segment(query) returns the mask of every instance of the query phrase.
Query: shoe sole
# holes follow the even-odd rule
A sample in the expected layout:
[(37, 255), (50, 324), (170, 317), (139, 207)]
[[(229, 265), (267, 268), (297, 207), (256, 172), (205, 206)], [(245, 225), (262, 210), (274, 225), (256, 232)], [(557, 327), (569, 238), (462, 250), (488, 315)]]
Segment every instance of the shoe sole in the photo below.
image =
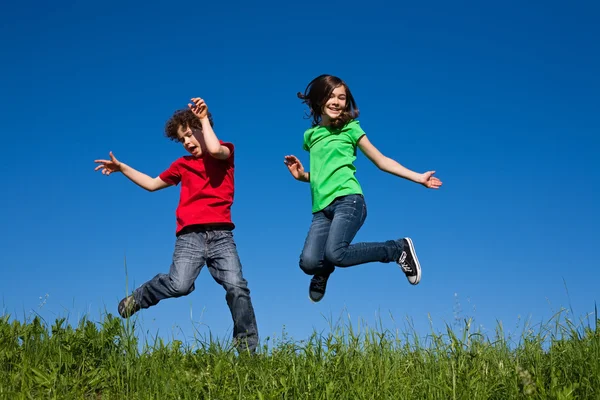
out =
[(416, 280), (414, 283), (409, 281), (412, 285), (416, 285), (420, 282), (421, 278), (421, 268), (412, 240), (409, 238), (405, 238), (409, 245), (409, 249), (413, 258), (415, 262), (417, 274), (416, 275)]
[(317, 303), (321, 301), (324, 296), (320, 299), (315, 301), (316, 300), (314, 300), (310, 297), (310, 293), (308, 296), (309, 300), (313, 303)]

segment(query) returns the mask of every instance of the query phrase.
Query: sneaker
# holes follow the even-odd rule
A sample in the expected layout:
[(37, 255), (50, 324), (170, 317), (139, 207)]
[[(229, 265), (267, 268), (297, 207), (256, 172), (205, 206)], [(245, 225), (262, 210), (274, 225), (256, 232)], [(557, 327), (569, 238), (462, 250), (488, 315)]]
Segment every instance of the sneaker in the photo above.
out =
[(137, 303), (132, 295), (131, 295), (121, 300), (118, 306), (118, 312), (122, 318), (129, 318), (134, 314), (141, 309), (140, 305)]
[(410, 284), (416, 285), (420, 282), (421, 278), (421, 267), (416, 254), (412, 240), (409, 238), (404, 238), (400, 240), (403, 247), (403, 250), (397, 262), (398, 264), (405, 274)]
[(252, 345), (248, 339), (247, 337), (243, 338), (234, 338), (233, 340), (233, 344), (234, 346), (237, 350), (239, 355), (244, 355), (244, 354), (252, 356), (256, 355), (256, 350), (257, 344), (255, 343)]
[(309, 289), (309, 299), (313, 302), (319, 302), (324, 296), (326, 289), (327, 282), (330, 275), (324, 276), (314, 275), (310, 282)]

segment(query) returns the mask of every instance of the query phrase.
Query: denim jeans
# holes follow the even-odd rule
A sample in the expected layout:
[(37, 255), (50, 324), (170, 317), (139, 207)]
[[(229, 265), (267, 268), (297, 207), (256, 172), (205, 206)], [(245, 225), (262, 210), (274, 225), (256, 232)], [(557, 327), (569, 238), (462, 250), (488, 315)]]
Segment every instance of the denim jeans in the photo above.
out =
[(228, 230), (207, 230), (197, 229), (190, 232), (181, 234), (177, 238), (172, 263), (168, 274), (159, 274), (135, 290), (133, 294), (135, 301), (143, 308), (148, 308), (155, 305), (163, 299), (180, 297), (190, 294), (195, 288), (194, 283), (202, 268), (206, 264), (214, 280), (226, 290), (226, 300), (232, 316), (234, 327), (233, 332), (234, 342), (239, 349), (254, 351), (258, 343), (257, 325), (247, 283), (242, 274), (242, 267), (233, 238), (233, 233)]
[(371, 262), (380, 262), (387, 263), (398, 259), (402, 251), (402, 244), (396, 240), (390, 240), (383, 242), (374, 242), (350, 244), (365, 221), (367, 214), (366, 204), (363, 196), (358, 194), (339, 197), (324, 209), (313, 214), (312, 223), (309, 230), (300, 259), (300, 267), (306, 274), (327, 276), (333, 272), (336, 267), (348, 267)]

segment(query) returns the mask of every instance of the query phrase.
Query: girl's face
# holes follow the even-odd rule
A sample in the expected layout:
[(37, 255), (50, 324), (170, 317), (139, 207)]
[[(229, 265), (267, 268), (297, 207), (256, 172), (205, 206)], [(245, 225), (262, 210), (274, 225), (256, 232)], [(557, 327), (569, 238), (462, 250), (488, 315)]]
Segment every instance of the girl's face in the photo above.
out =
[(347, 99), (346, 94), (346, 89), (344, 85), (340, 85), (334, 89), (330, 97), (324, 105), (322, 111), (322, 124), (327, 125), (334, 119), (340, 117), (342, 113), (346, 108), (346, 103)]

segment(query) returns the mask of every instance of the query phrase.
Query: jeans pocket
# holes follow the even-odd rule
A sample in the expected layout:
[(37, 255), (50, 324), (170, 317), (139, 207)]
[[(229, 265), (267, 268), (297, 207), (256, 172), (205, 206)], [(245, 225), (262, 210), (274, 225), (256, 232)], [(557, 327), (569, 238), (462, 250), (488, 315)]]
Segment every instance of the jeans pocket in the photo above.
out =
[(214, 234), (215, 239), (228, 238), (233, 238), (233, 232), (229, 230), (218, 230), (220, 231), (215, 231)]

